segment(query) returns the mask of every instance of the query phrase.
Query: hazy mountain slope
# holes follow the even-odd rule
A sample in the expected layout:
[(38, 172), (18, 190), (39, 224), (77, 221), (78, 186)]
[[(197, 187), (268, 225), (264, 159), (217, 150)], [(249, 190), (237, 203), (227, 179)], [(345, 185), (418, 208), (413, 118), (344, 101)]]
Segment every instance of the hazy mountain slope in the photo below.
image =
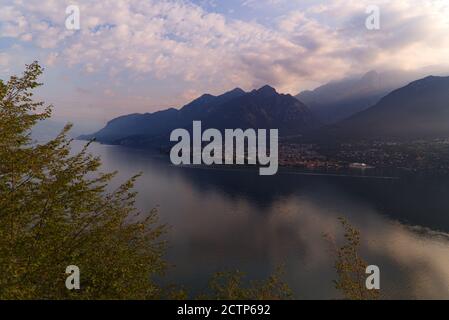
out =
[(35, 141), (37, 141), (41, 143), (49, 141), (55, 138), (63, 129), (68, 123), (72, 123), (74, 125), (68, 133), (69, 136), (74, 138), (80, 135), (81, 133), (92, 130), (99, 127), (99, 124), (93, 121), (81, 121), (73, 122), (69, 120), (66, 121), (58, 120), (51, 118), (38, 122), (31, 130), (31, 138)]
[(374, 106), (334, 125), (323, 130), (329, 137), (333, 136), (342, 139), (356, 140), (361, 139), (373, 139), (396, 138), (404, 139), (411, 138), (449, 137), (449, 77), (440, 77), (430, 76), (413, 82), (402, 88), (396, 90), (384, 97)]
[(392, 91), (407, 84), (409, 82), (422, 76), (414, 73), (391, 71), (379, 73), (375, 71), (371, 71), (360, 77), (348, 78), (323, 85), (312, 91), (306, 91), (302, 92), (296, 96), (300, 101), (304, 102), (321, 121), (328, 124), (335, 123), (361, 111), (365, 110), (375, 104), (383, 97)]
[(80, 139), (89, 139), (94, 138), (98, 141), (105, 143), (113, 143), (117, 140), (127, 136), (138, 135), (159, 135), (164, 133), (168, 128), (176, 125), (178, 110), (172, 108), (166, 110), (153, 113), (137, 114), (131, 114), (114, 119), (108, 122), (106, 127), (95, 133), (96, 134), (80, 136)]

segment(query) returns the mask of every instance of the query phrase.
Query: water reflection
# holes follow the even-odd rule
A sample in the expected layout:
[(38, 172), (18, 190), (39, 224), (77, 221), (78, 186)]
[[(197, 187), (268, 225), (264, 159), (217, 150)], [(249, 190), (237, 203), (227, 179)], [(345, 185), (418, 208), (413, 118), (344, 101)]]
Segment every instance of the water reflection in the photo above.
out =
[(334, 278), (333, 259), (322, 233), (342, 234), (336, 219), (343, 215), (362, 232), (364, 256), (369, 263), (381, 267), (381, 287), (389, 298), (449, 298), (449, 203), (449, 180), (439, 179), (375, 179), (305, 176), (293, 173), (283, 172), (273, 177), (260, 177), (257, 170), (183, 168), (171, 167), (163, 157), (142, 151), (112, 146), (93, 145), (92, 151), (102, 156), (105, 170), (120, 170), (119, 181), (141, 171), (145, 174), (138, 182), (138, 206), (146, 211), (158, 205), (161, 219), (172, 227), (169, 235), (170, 247), (167, 258), (176, 265), (168, 274), (168, 281), (183, 284), (195, 293), (204, 288), (210, 275), (225, 268), (243, 270), (254, 278), (267, 276), (280, 264), (285, 264), (286, 278), (299, 298), (334, 298), (339, 297), (332, 284)]

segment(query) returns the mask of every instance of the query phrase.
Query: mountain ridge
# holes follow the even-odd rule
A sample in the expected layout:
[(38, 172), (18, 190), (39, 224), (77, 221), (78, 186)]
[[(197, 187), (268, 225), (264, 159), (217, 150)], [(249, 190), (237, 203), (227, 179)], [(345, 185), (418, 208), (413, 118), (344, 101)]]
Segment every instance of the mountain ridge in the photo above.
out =
[(384, 97), (375, 105), (335, 124), (322, 129), (319, 135), (340, 140), (407, 139), (434, 138), (449, 137), (449, 76), (427, 76), (427, 77), (413, 81), (406, 85), (393, 91)]
[(313, 90), (309, 90), (303, 91), (295, 96), (307, 105), (311, 110), (323, 123), (328, 124), (336, 123), (357, 113), (363, 111), (376, 104), (382, 98), (392, 91), (396, 89), (404, 86), (416, 79), (423, 78), (426, 73), (422, 74), (422, 72), (415, 73), (393, 70), (380, 72), (372, 70), (364, 74), (345, 78), (336, 81), (332, 81), (320, 86)]
[(202, 120), (204, 128), (216, 128), (220, 130), (237, 128), (246, 129), (250, 128), (261, 129), (279, 129), (280, 136), (301, 134), (319, 126), (319, 123), (309, 110), (307, 106), (289, 94), (280, 94), (272, 87), (266, 86), (246, 92), (239, 88), (234, 89), (217, 96), (204, 94), (179, 109), (171, 108), (153, 113), (133, 114), (121, 116), (109, 121), (105, 127), (94, 134), (78, 137), (85, 140), (94, 138), (101, 143), (143, 146), (150, 146), (164, 142), (169, 142), (169, 133), (176, 128), (190, 128), (194, 120)]

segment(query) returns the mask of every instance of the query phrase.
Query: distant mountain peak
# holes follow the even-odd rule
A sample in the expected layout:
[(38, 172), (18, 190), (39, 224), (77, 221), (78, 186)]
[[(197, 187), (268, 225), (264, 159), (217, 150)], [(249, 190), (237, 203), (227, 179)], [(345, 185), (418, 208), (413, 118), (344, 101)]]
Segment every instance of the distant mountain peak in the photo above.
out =
[(431, 83), (439, 80), (442, 79), (446, 78), (447, 79), (449, 77), (445, 77), (437, 76), (430, 75), (428, 76), (423, 78), (412, 82), (411, 81), (410, 85), (415, 85), (419, 86), (420, 84)]
[(276, 89), (268, 85), (266, 85), (256, 90), (255, 91), (260, 94), (267, 95), (276, 95), (277, 93)]
[(234, 89), (227, 92), (228, 93), (238, 94), (242, 94), (246, 92), (242, 89), (238, 87), (237, 87), (235, 88)]
[(197, 99), (211, 98), (215, 97), (214, 95), (207, 93), (202, 95)]
[(380, 75), (377, 71), (373, 70), (371, 70), (362, 76), (361, 81), (370, 81), (379, 79)]

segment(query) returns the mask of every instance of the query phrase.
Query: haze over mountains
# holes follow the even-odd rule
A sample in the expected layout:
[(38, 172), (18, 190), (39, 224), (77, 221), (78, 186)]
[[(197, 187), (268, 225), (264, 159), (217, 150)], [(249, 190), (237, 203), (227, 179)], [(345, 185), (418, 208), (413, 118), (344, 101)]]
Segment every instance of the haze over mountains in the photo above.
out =
[[(430, 76), (413, 82), (381, 97), (393, 83), (404, 80), (400, 77), (391, 78), (383, 83), (384, 75), (374, 72), (369, 72), (360, 79), (342, 81), (329, 84), (309, 92), (298, 95), (313, 105), (311, 109), (292, 95), (278, 94), (274, 88), (267, 86), (248, 92), (238, 88), (218, 96), (205, 94), (178, 110), (173, 108), (153, 113), (127, 115), (112, 120), (101, 130), (91, 135), (81, 136), (81, 139), (94, 139), (103, 143), (137, 146), (160, 146), (161, 142), (168, 143), (171, 131), (177, 128), (191, 129), (193, 120), (202, 120), (203, 129), (214, 128), (221, 130), (228, 128), (258, 128), (263, 129), (278, 128), (281, 137), (305, 137), (311, 139), (334, 141), (346, 140), (428, 138), (437, 137), (449, 137), (449, 77)], [(327, 113), (334, 123), (328, 124), (317, 117)], [(349, 116), (337, 122), (345, 114)]]
[[(49, 141), (59, 134), (63, 129), (68, 122), (61, 120), (50, 119), (46, 119), (39, 122), (31, 129), (31, 136), (32, 140), (40, 142), (45, 142)], [(76, 122), (68, 133), (69, 137), (75, 138), (84, 133), (93, 130), (98, 126), (96, 124), (90, 123), (87, 121), (82, 122)]]
[(173, 129), (180, 128), (190, 129), (194, 120), (201, 120), (203, 128), (215, 128), (222, 130), (229, 128), (257, 128), (262, 129), (279, 128), (279, 136), (299, 135), (320, 126), (319, 122), (305, 105), (292, 96), (277, 93), (275, 89), (269, 86), (265, 86), (257, 90), (246, 92), (238, 88), (218, 96), (205, 94), (178, 110), (173, 108), (153, 113), (139, 114), (133, 114), (117, 118), (109, 122), (106, 127), (94, 134), (79, 137), (83, 139), (95, 139), (100, 142), (105, 143), (141, 146), (152, 146), (160, 144), (162, 140), (167, 144), (169, 135)]
[(390, 82), (382, 81), (381, 75), (375, 71), (371, 71), (360, 78), (352, 78), (346, 79), (336, 82), (331, 82), (319, 87), (312, 91), (304, 91), (296, 96), (297, 99), (304, 102), (312, 111), (317, 116), (325, 123), (334, 123), (347, 117), (355, 113), (363, 110), (375, 104), (380, 98), (384, 96), (393, 89), (399, 86)]
[(392, 92), (380, 100), (377, 104), (338, 123), (320, 130), (320, 135), (326, 136), (331, 139), (345, 140), (376, 139), (420, 139), (449, 137), (449, 77), (442, 77), (430, 76), (410, 83), (406, 86)]
[(327, 124), (335, 123), (372, 106), (389, 93), (396, 89), (404, 86), (417, 79), (423, 78), (430, 74), (436, 75), (440, 75), (440, 69), (436, 67), (430, 67), (411, 72), (392, 70), (379, 72), (375, 71), (370, 71), (365, 74), (358, 76), (346, 78), (336, 81), (332, 81), (313, 90), (304, 91), (298, 94), (296, 98), (306, 104), (320, 121)]

